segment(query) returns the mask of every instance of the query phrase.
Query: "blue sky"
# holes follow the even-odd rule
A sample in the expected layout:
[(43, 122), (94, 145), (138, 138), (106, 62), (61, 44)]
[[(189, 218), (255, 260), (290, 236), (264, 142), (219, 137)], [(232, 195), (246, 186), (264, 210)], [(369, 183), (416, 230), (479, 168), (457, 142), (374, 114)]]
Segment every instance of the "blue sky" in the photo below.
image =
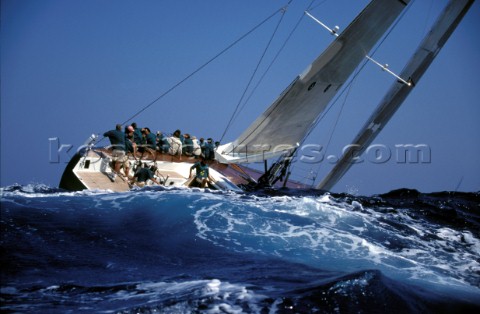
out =
[[(287, 2), (278, 0), (238, 1), (56, 0), (1, 0), (1, 185), (40, 183), (57, 187), (64, 168), (74, 151), (92, 133), (101, 134), (128, 119)], [(480, 41), (478, 37), (480, 5), (476, 2), (409, 97), (374, 143), (380, 145), (383, 153), (392, 153), (388, 161), (378, 163), (373, 156), (365, 156), (363, 163), (354, 166), (333, 190), (369, 195), (401, 188), (413, 188), (425, 192), (449, 190), (480, 191), (480, 105), (479, 71)], [(197, 136), (218, 139), (222, 134), (279, 19), (278, 14), (255, 32), (133, 120), (142, 127), (169, 132), (179, 129)], [(320, 163), (295, 162), (293, 178), (310, 184), (315, 176), (318, 182), (331, 166), (334, 159), (353, 138), (395, 79), (369, 62), (354, 82), (347, 98), (341, 96), (305, 143), (322, 146), (325, 159)], [(223, 142), (233, 141), (334, 38), (310, 19), (305, 17), (278, 59), (227, 134)], [(447, 1), (431, 0), (416, 0), (394, 30), (376, 51), (375, 58), (399, 73)], [(369, 1), (337, 0), (314, 2), (311, 13), (330, 26), (339, 25), (341, 31)], [(268, 64), (311, 1), (294, 0), (288, 9), (266, 57)], [(430, 162), (400, 162), (396, 156), (396, 145), (428, 145)], [(61, 145), (72, 145), (72, 151), (56, 153)]]

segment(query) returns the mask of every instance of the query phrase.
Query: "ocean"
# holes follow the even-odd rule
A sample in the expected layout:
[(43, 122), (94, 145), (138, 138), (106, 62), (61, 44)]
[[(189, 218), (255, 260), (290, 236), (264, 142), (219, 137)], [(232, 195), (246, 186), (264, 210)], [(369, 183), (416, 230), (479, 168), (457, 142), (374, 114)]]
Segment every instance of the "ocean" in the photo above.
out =
[(480, 313), (480, 193), (445, 192), (425, 194), (405, 189), (370, 197), (292, 190), (265, 190), (253, 193), (234, 193), (205, 190), (152, 187), (121, 193), (102, 191), (68, 192), (39, 184), (1, 187), (1, 313)]

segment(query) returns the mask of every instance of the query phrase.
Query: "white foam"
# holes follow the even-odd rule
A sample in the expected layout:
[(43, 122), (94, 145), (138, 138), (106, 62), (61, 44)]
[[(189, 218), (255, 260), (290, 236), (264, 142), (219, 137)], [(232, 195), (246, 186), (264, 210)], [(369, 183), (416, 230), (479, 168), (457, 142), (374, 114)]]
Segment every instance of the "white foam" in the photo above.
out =
[[(138, 284), (135, 292), (120, 291), (116, 297), (123, 300), (137, 298), (148, 298), (148, 303), (155, 304), (159, 302), (166, 303), (165, 300), (171, 297), (176, 299), (175, 305), (164, 310), (182, 309), (184, 311), (196, 310), (195, 305), (193, 309), (189, 307), (197, 300), (206, 308), (201, 311), (207, 313), (243, 313), (245, 307), (251, 310), (252, 313), (261, 313), (261, 307), (257, 305), (260, 301), (264, 300), (267, 296), (257, 294), (240, 284), (234, 284), (216, 279), (209, 280), (198, 280), (179, 282), (155, 282)], [(137, 289), (143, 293), (136, 293)], [(182, 297), (185, 301), (181, 301)]]
[[(230, 197), (222, 202), (202, 207), (194, 216), (199, 236), (220, 246), (240, 251), (261, 253), (308, 264), (328, 270), (354, 271), (363, 268), (373, 267), (384, 271), (387, 275), (404, 280), (426, 280), (437, 283), (447, 284), (465, 282), (466, 272), (473, 274), (480, 268), (477, 262), (480, 242), (470, 232), (459, 232), (448, 228), (440, 227), (410, 216), (409, 209), (397, 209), (392, 212), (385, 208), (384, 212), (370, 209), (356, 200), (350, 204), (334, 199), (329, 194), (318, 197), (291, 197), (287, 196), (267, 198), (250, 196)], [(459, 252), (452, 250), (452, 245), (458, 246)]]

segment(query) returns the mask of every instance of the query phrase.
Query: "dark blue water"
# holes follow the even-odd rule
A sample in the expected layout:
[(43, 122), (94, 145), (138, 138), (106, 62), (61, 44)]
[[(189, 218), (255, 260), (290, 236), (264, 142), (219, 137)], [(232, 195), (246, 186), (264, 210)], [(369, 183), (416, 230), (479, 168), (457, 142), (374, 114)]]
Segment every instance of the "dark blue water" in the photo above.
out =
[(122, 193), (100, 191), (66, 192), (40, 185), (1, 188), (1, 313), (386, 313), (480, 313), (480, 193), (447, 193), (423, 194), (410, 190), (401, 190), (373, 197), (323, 194), (311, 191), (266, 191), (254, 194), (242, 194), (180, 189), (147, 189)]

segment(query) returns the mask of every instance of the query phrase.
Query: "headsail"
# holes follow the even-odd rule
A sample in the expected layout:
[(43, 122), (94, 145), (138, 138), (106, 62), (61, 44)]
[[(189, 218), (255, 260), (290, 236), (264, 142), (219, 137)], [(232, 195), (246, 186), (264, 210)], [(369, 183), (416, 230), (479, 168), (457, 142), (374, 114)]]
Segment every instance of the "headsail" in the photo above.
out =
[(334, 42), (300, 75), (289, 86), (267, 110), (234, 142), (220, 146), (216, 152), (216, 157), (220, 162), (229, 163), (242, 163), (255, 162), (279, 156), (293, 149), (300, 143), (315, 124), (316, 120), (365, 56), (388, 29), (410, 0), (373, 0), (356, 18)]
[(411, 87), (404, 84), (398, 81), (393, 84), (388, 92), (375, 111), (353, 141), (353, 143), (335, 166), (316, 188), (321, 189), (330, 190), (347, 171), (353, 164), (353, 159), (363, 153), (367, 147), (374, 139), (400, 106), (432, 62), (449, 37), (468, 10), (474, 0), (451, 0), (424, 39), (400, 75), (401, 77), (408, 78), (413, 83)]

